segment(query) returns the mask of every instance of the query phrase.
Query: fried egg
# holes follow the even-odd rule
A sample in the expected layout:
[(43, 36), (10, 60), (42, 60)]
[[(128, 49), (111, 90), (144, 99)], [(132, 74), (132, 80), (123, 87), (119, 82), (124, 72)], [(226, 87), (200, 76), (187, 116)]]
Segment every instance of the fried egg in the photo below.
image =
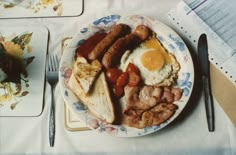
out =
[(178, 72), (180, 68), (180, 66), (176, 59), (174, 55), (170, 53), (165, 50), (160, 43), (156, 38), (153, 37), (141, 44), (141, 46), (132, 51), (126, 51), (121, 60), (121, 68), (124, 72), (130, 62), (134, 64), (139, 68), (141, 77), (146, 85), (168, 86), (172, 85), (177, 77)]

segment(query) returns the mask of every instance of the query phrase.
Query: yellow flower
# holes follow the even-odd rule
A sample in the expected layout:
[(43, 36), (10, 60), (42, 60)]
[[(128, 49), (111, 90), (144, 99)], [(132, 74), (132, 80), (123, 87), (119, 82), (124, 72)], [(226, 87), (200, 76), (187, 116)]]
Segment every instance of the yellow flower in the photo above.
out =
[(14, 43), (15, 42), (8, 41), (5, 41), (1, 42), (1, 43), (8, 54), (13, 55), (11, 56), (21, 57), (22, 56), (24, 52), (23, 51), (19, 45)]
[(53, 4), (54, 2), (54, 0), (41, 0), (41, 3), (44, 5)]

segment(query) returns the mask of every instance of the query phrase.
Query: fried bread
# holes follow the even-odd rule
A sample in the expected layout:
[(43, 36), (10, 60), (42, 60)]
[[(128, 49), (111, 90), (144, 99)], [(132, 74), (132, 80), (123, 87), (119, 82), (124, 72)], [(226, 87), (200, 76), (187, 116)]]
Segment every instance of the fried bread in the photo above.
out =
[(76, 76), (73, 72), (69, 80), (69, 85), (70, 87), (82, 103), (86, 105), (91, 113), (102, 120), (106, 121), (108, 123), (113, 123), (115, 119), (115, 112), (114, 107), (110, 94), (108, 86), (106, 82), (105, 76), (103, 72), (102, 71), (94, 82), (94, 84), (91, 88), (91, 89), (87, 94), (84, 92), (82, 87), (76, 78)]
[(88, 63), (86, 59), (82, 57), (78, 57), (73, 67), (73, 72), (75, 75), (75, 77), (79, 83), (83, 91), (87, 94), (92, 86), (95, 80), (99, 74), (102, 68), (102, 67), (101, 63), (97, 60), (94, 60), (90, 63)]

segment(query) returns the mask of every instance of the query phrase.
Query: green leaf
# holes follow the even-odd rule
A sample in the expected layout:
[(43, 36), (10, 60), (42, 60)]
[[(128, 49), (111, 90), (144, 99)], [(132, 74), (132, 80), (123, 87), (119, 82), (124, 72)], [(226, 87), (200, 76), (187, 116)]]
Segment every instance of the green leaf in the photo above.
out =
[(15, 106), (20, 102), (16, 102), (10, 105), (11, 110), (13, 110), (17, 107)]
[(12, 43), (13, 41), (14, 43), (19, 45), (20, 46), (22, 50), (24, 50), (26, 45), (29, 44), (30, 40), (31, 42), (32, 34), (34, 33), (27, 33), (25, 34), (24, 34), (20, 36), (16, 36), (16, 37), (12, 39)]
[(11, 8), (15, 6), (15, 4), (11, 3), (9, 4), (4, 4), (4, 6), (2, 7), (7, 8)]

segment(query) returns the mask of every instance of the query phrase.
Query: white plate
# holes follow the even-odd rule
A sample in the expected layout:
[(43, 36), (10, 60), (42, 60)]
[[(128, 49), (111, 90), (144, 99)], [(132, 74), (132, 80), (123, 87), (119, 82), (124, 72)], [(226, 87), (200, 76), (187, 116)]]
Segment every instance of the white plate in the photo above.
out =
[[(192, 91), (194, 79), (194, 71), (192, 59), (188, 50), (185, 44), (179, 36), (172, 30), (168, 27), (157, 20), (138, 15), (131, 15), (122, 17), (119, 15), (109, 15), (111, 16), (104, 17), (88, 24), (80, 30), (78, 31), (75, 30), (75, 34), (71, 42), (65, 50), (63, 56), (62, 56), (60, 65), (59, 82), (64, 100), (65, 100), (71, 110), (75, 111), (80, 118), (86, 122), (86, 124), (96, 131), (119, 137), (133, 137), (140, 136), (152, 133), (164, 127), (174, 120), (181, 112), (187, 103), (189, 99), (190, 95)], [(113, 125), (105, 124), (101, 121), (94, 117), (89, 114), (86, 108), (83, 104), (79, 103), (78, 100), (71, 90), (68, 88), (67, 83), (71, 73), (71, 68), (73, 64), (74, 60), (75, 48), (85, 40), (96, 32), (102, 30), (109, 31), (114, 23), (125, 23), (134, 28), (139, 24), (143, 24), (148, 26), (157, 33), (157, 37), (165, 47), (169, 51), (175, 55), (181, 66), (179, 73), (178, 86), (184, 90), (182, 98), (177, 102), (174, 103), (178, 105), (178, 108), (176, 112), (170, 119), (159, 125), (147, 127), (143, 129), (138, 129), (130, 127), (123, 125)]]
[[(48, 41), (48, 30), (44, 27), (0, 27), (0, 34), (5, 37), (10, 37), (17, 36), (28, 33), (33, 33), (30, 43), (32, 47), (32, 52), (30, 53), (25, 52), (23, 57), (35, 56), (33, 62), (26, 68), (29, 76), (25, 79), (29, 80), (29, 87), (25, 87), (23, 80), (22, 85), (24, 91), (30, 92), (24, 97), (19, 97), (15, 96), (12, 100), (5, 102), (1, 102), (0, 112), (0, 116), (37, 116), (41, 114), (43, 107), (44, 88), (45, 72), (45, 66), (47, 49)], [(13, 111), (11, 108), (11, 104), (18, 103)], [(3, 94), (4, 90), (0, 88), (0, 94)]]
[[(0, 18), (19, 18), (38, 17), (53, 17), (72, 16), (78, 16), (82, 14), (83, 10), (83, 0), (49, 0), (51, 1), (45, 0), (24, 0), (23, 2), (13, 7), (7, 8), (3, 6), (7, 4), (8, 3), (1, 1), (0, 2)], [(42, 1), (48, 2), (52, 1), (54, 3), (42, 4)]]

